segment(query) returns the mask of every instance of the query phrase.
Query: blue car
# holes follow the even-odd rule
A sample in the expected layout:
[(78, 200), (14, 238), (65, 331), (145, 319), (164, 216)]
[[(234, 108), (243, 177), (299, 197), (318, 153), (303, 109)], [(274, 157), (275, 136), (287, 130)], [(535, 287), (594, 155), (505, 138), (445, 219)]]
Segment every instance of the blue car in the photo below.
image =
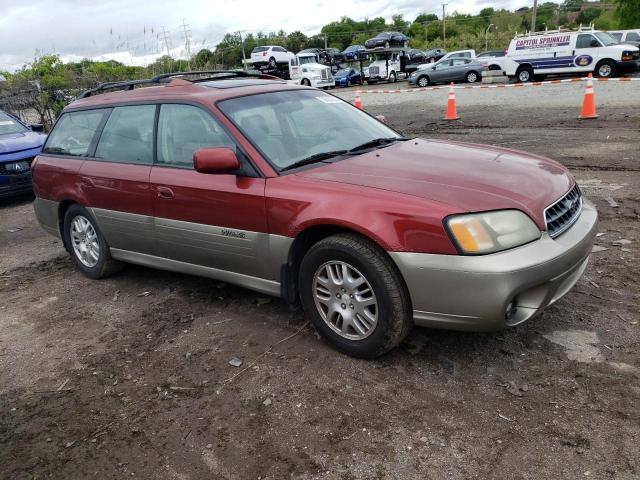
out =
[(352, 60), (357, 60), (358, 58), (359, 52), (364, 51), (365, 47), (362, 45), (352, 45), (348, 47), (342, 52), (347, 61)]
[(359, 71), (353, 68), (345, 68), (340, 70), (334, 74), (335, 86), (340, 87), (345, 87), (356, 84), (362, 84), (361, 75)]
[(42, 132), (42, 125), (28, 126), (8, 113), (0, 110), (0, 197), (32, 191), (31, 170), (31, 163), (35, 156), (40, 153), (46, 137)]

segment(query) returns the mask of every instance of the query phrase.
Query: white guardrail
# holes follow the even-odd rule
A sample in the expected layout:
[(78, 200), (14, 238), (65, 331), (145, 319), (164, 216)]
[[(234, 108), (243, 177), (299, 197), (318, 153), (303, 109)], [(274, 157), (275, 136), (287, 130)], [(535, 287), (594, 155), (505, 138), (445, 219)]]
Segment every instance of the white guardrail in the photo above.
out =
[[(589, 77), (581, 77), (579, 78), (560, 79), (544, 81), (537, 81), (525, 83), (501, 84), (464, 85), (454, 85), (453, 89), (489, 89), (512, 88), (520, 88), (540, 86), (567, 83), (573, 83), (587, 81)], [(450, 85), (446, 85), (414, 88), (398, 89), (391, 89), (375, 90), (365, 89), (361, 90), (361, 94), (413, 93), (434, 90), (449, 89)], [(640, 81), (640, 77), (622, 77), (618, 78), (593, 78), (593, 82), (625, 82)]]

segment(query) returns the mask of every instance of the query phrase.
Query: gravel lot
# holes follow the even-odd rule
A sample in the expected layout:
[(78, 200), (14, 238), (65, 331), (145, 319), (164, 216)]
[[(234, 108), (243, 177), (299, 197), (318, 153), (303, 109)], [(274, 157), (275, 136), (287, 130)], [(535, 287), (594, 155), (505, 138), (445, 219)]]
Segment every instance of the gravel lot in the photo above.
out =
[[(456, 91), (461, 122), (441, 122), (447, 91), (386, 95), (364, 94), (365, 107), (373, 114), (384, 114), (391, 125), (408, 135), (502, 145), (547, 155), (568, 165), (601, 214), (599, 246), (585, 274), (572, 292), (537, 318), (516, 328), (486, 335), (415, 329), (400, 348), (377, 361), (359, 361), (336, 353), (307, 326), (299, 312), (290, 312), (282, 302), (215, 281), (130, 266), (118, 276), (91, 282), (76, 271), (57, 240), (43, 233), (35, 222), (29, 197), (0, 202), (0, 478), (36, 478), (305, 479), (524, 479), (557, 478), (640, 479), (640, 265), (637, 246), (640, 241), (640, 82), (595, 85), (600, 119), (578, 122), (582, 88), (576, 84), (522, 89)], [(244, 361), (240, 368), (228, 364), (234, 356)], [(352, 101), (353, 93), (344, 89), (337, 94)]]

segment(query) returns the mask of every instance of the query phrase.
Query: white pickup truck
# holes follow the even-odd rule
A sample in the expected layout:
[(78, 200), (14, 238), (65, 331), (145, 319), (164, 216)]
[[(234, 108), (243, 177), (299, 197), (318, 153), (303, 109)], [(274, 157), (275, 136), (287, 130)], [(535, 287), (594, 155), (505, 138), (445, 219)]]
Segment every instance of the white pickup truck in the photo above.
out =
[(289, 69), (290, 83), (316, 87), (317, 88), (331, 88), (335, 87), (335, 81), (331, 72), (331, 68), (318, 63), (318, 59), (314, 53), (300, 53), (289, 60)]

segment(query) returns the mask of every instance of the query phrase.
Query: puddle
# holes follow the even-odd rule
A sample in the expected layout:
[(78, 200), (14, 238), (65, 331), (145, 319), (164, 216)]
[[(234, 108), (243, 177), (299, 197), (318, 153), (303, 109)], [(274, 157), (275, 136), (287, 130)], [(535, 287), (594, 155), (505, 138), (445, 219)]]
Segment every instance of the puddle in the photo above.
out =
[(594, 332), (579, 330), (569, 330), (567, 331), (555, 331), (549, 334), (542, 335), (548, 340), (565, 348), (567, 356), (570, 360), (586, 363), (595, 363), (605, 361), (600, 350), (597, 346), (600, 342), (596, 333)]

